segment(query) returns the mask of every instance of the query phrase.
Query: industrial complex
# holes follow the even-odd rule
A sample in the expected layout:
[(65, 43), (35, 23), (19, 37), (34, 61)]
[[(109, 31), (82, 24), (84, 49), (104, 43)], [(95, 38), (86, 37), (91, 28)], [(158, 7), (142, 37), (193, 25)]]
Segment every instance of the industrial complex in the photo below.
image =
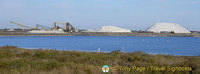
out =
[(82, 30), (75, 28), (68, 22), (55, 22), (53, 23), (53, 27), (49, 27), (38, 24), (33, 28), (22, 24), (11, 21), (10, 23), (13, 24), (17, 25), (23, 28), (7, 29), (1, 29), (0, 32), (0, 36), (50, 36), (55, 35), (55, 36), (59, 35), (66, 36), (159, 36), (166, 37), (170, 36), (175, 37), (200, 37), (200, 32), (196, 31), (189, 31), (185, 28), (178, 24), (172, 23), (157, 23), (151, 26), (144, 31), (140, 30), (141, 31), (134, 31), (127, 29), (122, 28), (114, 26), (103, 26), (100, 28), (95, 30), (91, 29), (86, 30)]

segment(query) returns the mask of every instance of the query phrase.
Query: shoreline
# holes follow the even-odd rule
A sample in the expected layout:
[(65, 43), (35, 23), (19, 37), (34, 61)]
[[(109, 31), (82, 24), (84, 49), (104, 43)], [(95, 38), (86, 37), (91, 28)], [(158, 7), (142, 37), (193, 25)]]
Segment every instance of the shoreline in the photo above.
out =
[[(81, 52), (88, 53), (86, 52), (91, 53), (110, 53), (113, 51), (102, 51), (98, 52), (98, 50), (94, 51), (78, 50), (71, 50), (57, 49), (49, 49), (35, 48), (20, 48), (23, 49), (38, 50), (38, 49), (45, 50), (50, 50), (63, 51), (70, 51), (68, 52), (72, 51), (77, 52)], [(140, 51), (128, 52), (124, 52), (120, 50), (112, 50), (114, 51), (118, 51), (118, 52), (126, 54), (127, 53), (141, 52), (142, 52), (149, 55), (158, 55), (171, 56), (187, 56), (196, 57), (200, 56), (200, 55), (176, 55), (168, 54), (154, 53), (149, 53), (144, 51)], [(0, 45), (0, 47), (1, 47), (1, 46)], [(16, 45), (16, 47), (17, 47), (17, 46)]]
[(113, 33), (109, 32), (111, 33), (107, 32), (75, 32), (59, 33), (51, 33), (47, 34), (47, 33), (42, 34), (36, 33), (38, 34), (23, 32), (0, 32), (0, 36), (136, 36), (151, 37), (200, 37), (200, 34), (198, 33), (182, 33), (184, 34), (180, 33), (174, 33), (176, 34), (168, 33), (138, 33), (134, 32), (128, 33)]

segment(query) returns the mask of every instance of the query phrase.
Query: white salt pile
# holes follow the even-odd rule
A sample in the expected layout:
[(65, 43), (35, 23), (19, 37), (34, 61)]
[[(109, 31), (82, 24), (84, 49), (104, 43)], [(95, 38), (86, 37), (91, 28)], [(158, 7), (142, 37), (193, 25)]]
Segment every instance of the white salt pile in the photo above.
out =
[(131, 30), (118, 27), (114, 26), (104, 26), (99, 29), (97, 29), (97, 32), (131, 32)]
[(157, 24), (153, 25), (146, 30), (146, 31), (150, 31), (155, 33), (168, 32), (181, 33), (192, 33), (186, 29), (178, 24), (172, 23), (155, 23)]
[(28, 31), (28, 33), (67, 33), (65, 32), (61, 29), (57, 29), (59, 30), (36, 30)]

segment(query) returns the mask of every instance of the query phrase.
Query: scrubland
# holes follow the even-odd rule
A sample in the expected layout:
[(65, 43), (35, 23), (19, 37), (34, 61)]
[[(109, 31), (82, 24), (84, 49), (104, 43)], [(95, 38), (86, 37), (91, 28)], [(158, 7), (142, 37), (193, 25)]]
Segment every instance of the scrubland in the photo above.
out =
[[(142, 51), (132, 52), (123, 53), (118, 50), (110, 52), (92, 52), (70, 51), (59, 50), (51, 49), (53, 50), (47, 49), (26, 49), (20, 48), (13, 46), (2, 46), (4, 47), (0, 47), (0, 72), (3, 73), (31, 73), (42, 74), (44, 73), (53, 74), (57, 73), (62, 74), (103, 74), (102, 70), (101, 69), (103, 65), (108, 65), (110, 68), (110, 72), (109, 70), (108, 74), (112, 73), (113, 74), (166, 74), (190, 74), (188, 73), (200, 74), (200, 56), (184, 56), (162, 55), (158, 54), (156, 55), (148, 54)], [(191, 67), (192, 71), (178, 71), (178, 69), (173, 71), (162, 70), (145, 70), (141, 71), (133, 70), (129, 71), (124, 68), (127, 67), (134, 67), (132, 66), (143, 67), (147, 67), (151, 66), (160, 67), (168, 66), (175, 67)], [(115, 69), (117, 65), (118, 69)], [(121, 67), (122, 69), (119, 68)]]

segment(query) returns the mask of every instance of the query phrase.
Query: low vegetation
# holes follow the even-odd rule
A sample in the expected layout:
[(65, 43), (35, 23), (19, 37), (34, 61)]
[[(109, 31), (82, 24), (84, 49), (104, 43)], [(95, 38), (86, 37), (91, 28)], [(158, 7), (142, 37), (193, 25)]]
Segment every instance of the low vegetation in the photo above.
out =
[[(145, 74), (149, 73), (158, 74), (164, 74), (162, 73), (169, 74), (173, 73), (176, 74), (186, 74), (190, 73), (199, 74), (200, 72), (200, 56), (184, 56), (162, 55), (153, 55), (147, 54), (141, 51), (130, 53), (123, 53), (119, 51), (113, 51), (109, 53), (97, 52), (91, 52), (69, 51), (53, 50), (41, 49), (25, 49), (12, 46), (3, 46), (5, 47), (0, 47), (0, 72), (3, 73), (22, 73), (20, 72), (29, 73), (50, 73), (54, 74), (55, 73), (76, 74), (103, 74), (102, 70), (101, 72), (101, 67), (104, 65), (109, 65), (111, 70), (107, 73), (121, 74), (122, 73), (128, 74), (126, 73), (134, 74), (132, 73), (141, 74)], [(166, 66), (177, 67), (191, 67), (191, 71), (172, 71), (162, 70), (164, 71), (148, 70), (141, 71), (133, 70), (129, 71), (125, 69), (120, 69), (116, 70), (113, 68), (117, 66), (120, 67), (134, 67), (132, 66), (143, 67), (153, 66), (160, 67)]]

